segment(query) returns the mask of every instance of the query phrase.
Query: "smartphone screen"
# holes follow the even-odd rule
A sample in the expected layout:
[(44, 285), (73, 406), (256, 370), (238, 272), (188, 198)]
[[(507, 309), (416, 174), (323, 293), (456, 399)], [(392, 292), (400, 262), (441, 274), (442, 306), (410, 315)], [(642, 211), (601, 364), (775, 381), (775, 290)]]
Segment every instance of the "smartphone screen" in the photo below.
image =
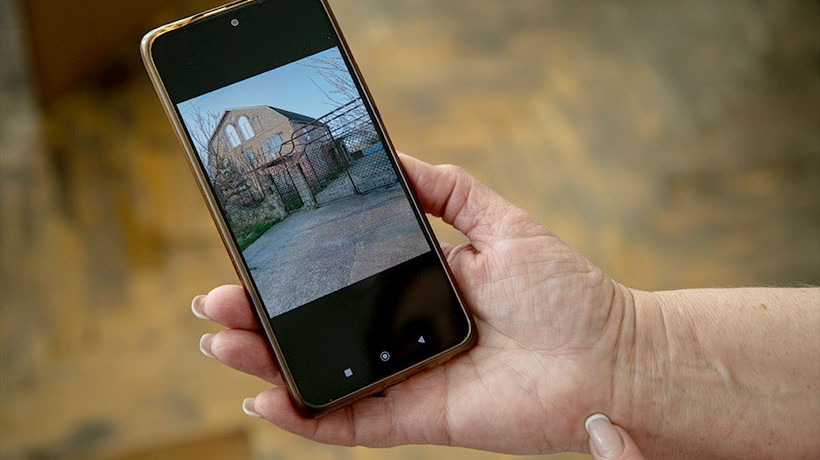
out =
[(376, 391), (420, 367), (468, 347), (473, 339), (473, 328), (427, 224), (397, 166), (394, 151), (325, 4), (319, 0), (265, 0), (246, 2), (156, 34), (152, 39), (149, 58), (187, 143), (190, 158), (233, 255), (234, 262), (261, 316), (295, 400), (308, 415), (318, 414), (367, 392)]

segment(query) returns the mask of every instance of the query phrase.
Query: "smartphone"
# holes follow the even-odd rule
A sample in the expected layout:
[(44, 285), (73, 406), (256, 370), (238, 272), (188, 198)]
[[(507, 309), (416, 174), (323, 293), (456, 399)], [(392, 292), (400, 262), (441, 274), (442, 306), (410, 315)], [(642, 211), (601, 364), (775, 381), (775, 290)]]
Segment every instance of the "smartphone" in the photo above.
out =
[(318, 417), (372, 394), (469, 349), (476, 341), (475, 327), (424, 214), (409, 185), (374, 104), (329, 7), (325, 0), (242, 0), (154, 29), (143, 38), (141, 49), (146, 68), (187, 155), (197, 181), (230, 256), (269, 341), (296, 409), (306, 417)]

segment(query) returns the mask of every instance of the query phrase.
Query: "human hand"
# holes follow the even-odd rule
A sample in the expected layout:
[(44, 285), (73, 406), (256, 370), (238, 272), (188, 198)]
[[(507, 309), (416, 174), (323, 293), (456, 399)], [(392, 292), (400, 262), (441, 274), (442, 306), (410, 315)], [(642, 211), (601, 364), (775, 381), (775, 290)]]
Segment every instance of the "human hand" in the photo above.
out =
[(616, 283), (536, 221), (460, 168), (449, 166), (433, 166), (403, 155), (402, 163), (425, 211), (442, 219), (466, 235), (470, 243), (454, 247), (443, 245), (449, 264), (476, 321), (478, 343), (470, 352), (386, 390), (384, 396), (367, 398), (320, 419), (303, 419), (294, 409), (241, 286), (223, 286), (195, 300), (194, 311), (227, 327), (217, 335), (204, 335), (200, 345), (203, 351), (235, 369), (263, 378), (275, 386), (243, 404), (247, 412), (261, 416), (284, 429), (321, 442), (346, 445), (386, 446), (415, 443), (453, 445), (510, 453), (525, 454), (588, 450), (584, 421), (592, 412), (610, 412), (616, 401), (616, 370), (621, 363), (622, 324), (629, 323), (634, 308), (629, 290)]

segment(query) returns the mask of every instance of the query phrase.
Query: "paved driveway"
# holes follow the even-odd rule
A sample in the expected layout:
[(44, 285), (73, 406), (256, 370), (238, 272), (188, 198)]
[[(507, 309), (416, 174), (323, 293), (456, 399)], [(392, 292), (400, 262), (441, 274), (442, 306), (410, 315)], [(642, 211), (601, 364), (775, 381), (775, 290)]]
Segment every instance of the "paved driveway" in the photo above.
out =
[(373, 275), (388, 268), (429, 251), (429, 247), (398, 184), (331, 203), (313, 211), (299, 211), (273, 227), (250, 246), (243, 253), (270, 315), (274, 316)]

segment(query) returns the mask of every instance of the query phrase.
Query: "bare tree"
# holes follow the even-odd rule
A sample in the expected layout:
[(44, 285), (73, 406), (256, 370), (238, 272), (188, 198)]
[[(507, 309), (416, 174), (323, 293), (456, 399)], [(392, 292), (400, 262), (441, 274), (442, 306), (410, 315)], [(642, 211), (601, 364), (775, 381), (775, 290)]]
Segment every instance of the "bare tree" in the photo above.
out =
[(212, 111), (204, 112), (198, 106), (193, 113), (193, 122), (191, 136), (199, 156), (208, 174), (212, 181), (217, 195), (221, 202), (225, 204), (230, 203), (235, 196), (250, 188), (251, 195), (250, 199), (239, 197), (240, 201), (244, 204), (264, 198), (265, 192), (262, 184), (258, 176), (258, 170), (261, 165), (257, 155), (254, 151), (246, 158), (245, 154), (231, 155), (232, 150), (223, 134), (216, 132), (223, 116)]
[(192, 114), (193, 123), (189, 128), (191, 137), (198, 154), (205, 168), (209, 175), (213, 176), (216, 171), (211, 170), (219, 158), (223, 157), (227, 149), (225, 145), (221, 145), (215, 135), (218, 124), (222, 116), (212, 111), (203, 112), (200, 107), (196, 107)]
[(368, 115), (364, 106), (361, 102), (360, 93), (349, 72), (347, 65), (342, 57), (338, 56), (326, 56), (309, 58), (303, 65), (316, 71), (319, 77), (323, 79), (331, 89), (328, 91), (311, 78), (311, 82), (324, 94), (331, 109), (328, 114), (333, 123), (342, 123), (349, 127), (360, 125), (368, 120)]

